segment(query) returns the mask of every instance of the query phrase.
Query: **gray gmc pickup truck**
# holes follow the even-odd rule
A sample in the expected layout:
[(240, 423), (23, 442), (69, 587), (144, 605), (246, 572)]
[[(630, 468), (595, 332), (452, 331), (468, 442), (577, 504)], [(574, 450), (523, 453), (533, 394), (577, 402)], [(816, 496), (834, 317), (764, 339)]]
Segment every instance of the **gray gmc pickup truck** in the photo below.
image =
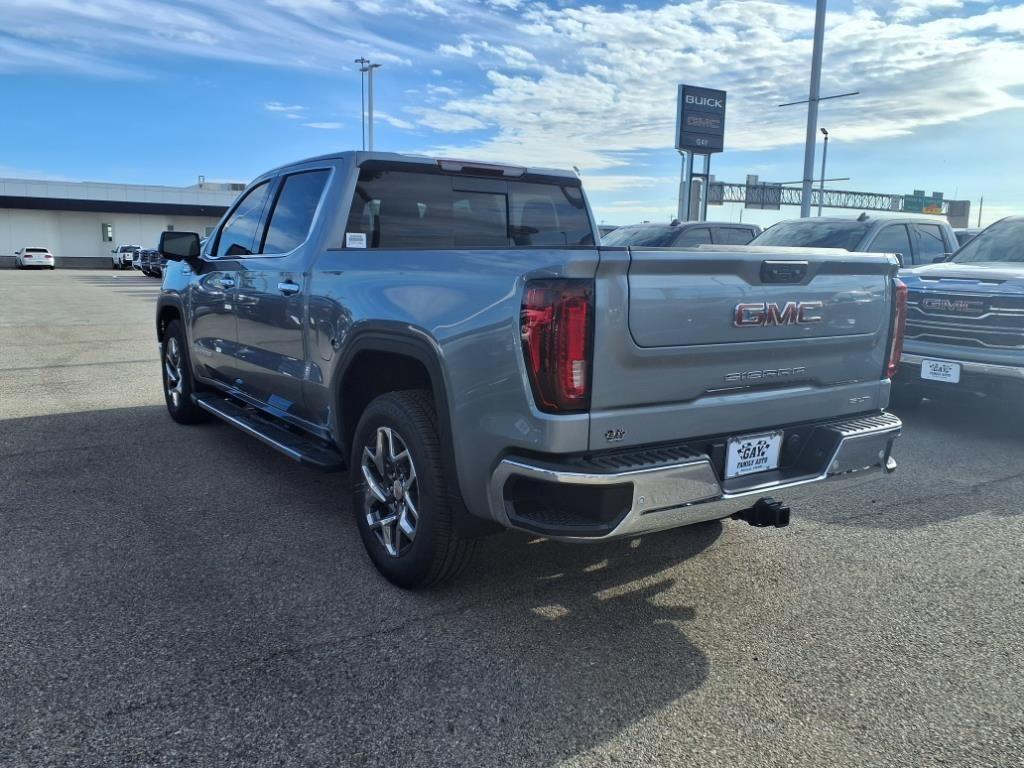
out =
[(733, 516), (759, 526), (785, 526), (790, 510), (774, 497), (782, 489), (864, 470), (896, 468), (890, 453), (902, 423), (885, 409), (900, 350), (905, 295), (893, 255), (779, 249), (752, 251), (603, 247), (578, 177), (567, 172), (377, 153), (348, 152), (317, 157), (268, 172), (248, 185), (202, 248), (195, 233), (164, 232), (160, 250), (168, 260), (156, 316), (167, 405), (172, 419), (188, 425), (216, 415), (309, 467), (350, 471), (356, 520), (370, 558), (387, 579), (404, 588), (433, 584), (460, 571), (479, 535), (511, 528), (561, 540), (588, 541), (640, 534)]
[(901, 277), (908, 287), (908, 313), (902, 369), (893, 392), (903, 407), (916, 405), (923, 396), (934, 397), (956, 393), (1019, 401), (1024, 392), (1024, 217), (1017, 216), (998, 221), (965, 244), (950, 260), (901, 272)]

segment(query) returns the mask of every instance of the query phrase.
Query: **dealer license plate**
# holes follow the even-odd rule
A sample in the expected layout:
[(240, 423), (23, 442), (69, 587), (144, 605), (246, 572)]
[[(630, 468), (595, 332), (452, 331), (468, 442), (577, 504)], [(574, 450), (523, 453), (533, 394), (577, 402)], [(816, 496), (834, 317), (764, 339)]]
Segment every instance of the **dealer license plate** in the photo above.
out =
[(923, 359), (921, 366), (921, 379), (953, 383), (959, 383), (961, 367), (959, 363), (937, 360)]
[(727, 444), (726, 467), (725, 475), (726, 479), (761, 472), (777, 469), (779, 464), (779, 458), (783, 435), (781, 431), (731, 438)]

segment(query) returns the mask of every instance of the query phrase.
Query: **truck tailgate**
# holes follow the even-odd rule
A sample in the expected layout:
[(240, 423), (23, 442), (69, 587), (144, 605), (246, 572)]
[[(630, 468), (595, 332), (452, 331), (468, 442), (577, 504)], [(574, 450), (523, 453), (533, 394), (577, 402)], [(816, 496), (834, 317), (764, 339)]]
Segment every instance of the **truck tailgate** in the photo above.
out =
[(602, 249), (597, 285), (591, 448), (608, 448), (610, 443), (637, 444), (740, 431), (885, 407), (888, 389), (882, 374), (887, 361), (892, 309), (891, 279), (898, 267), (895, 258), (886, 255), (806, 251), (799, 254), (721, 250), (631, 249)]

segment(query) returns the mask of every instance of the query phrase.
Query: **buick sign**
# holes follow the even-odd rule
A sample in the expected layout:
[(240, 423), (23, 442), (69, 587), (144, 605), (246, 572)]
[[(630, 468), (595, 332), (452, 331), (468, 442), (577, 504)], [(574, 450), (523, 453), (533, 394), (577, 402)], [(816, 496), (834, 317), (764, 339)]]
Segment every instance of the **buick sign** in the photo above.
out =
[(676, 138), (676, 146), (678, 150), (699, 154), (711, 154), (723, 151), (726, 102), (726, 92), (722, 91), (686, 85), (678, 85)]

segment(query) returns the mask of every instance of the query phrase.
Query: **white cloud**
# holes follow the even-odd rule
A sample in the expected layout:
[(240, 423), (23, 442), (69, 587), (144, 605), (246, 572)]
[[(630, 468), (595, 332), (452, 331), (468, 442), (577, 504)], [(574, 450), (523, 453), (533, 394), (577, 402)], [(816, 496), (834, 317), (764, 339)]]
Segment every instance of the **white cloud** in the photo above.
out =
[(264, 107), (267, 111), (292, 114), (303, 111), (307, 108), (301, 105), (289, 105), (274, 101), (265, 103)]
[[(0, 43), (0, 72), (42, 69), (81, 72), (102, 77), (145, 76), (145, 57), (124, 57), (122, 52), (144, 42), (145, 52), (287, 67), (336, 71), (352, 64), (353, 52), (360, 52), (378, 62), (405, 66), (427, 53), (390, 35), (376, 32), (367, 21), (374, 17), (358, 4), (333, 0), (220, 0), (216, 3), (188, 4), (166, 0), (91, 0), (85, 3), (68, 0), (4, 0), (3, 5), (4, 38)], [(379, 3), (389, 17), (426, 14), (434, 4), (442, 9), (447, 0), (416, 0), (398, 3)]]
[[(486, 72), (487, 87), (446, 101), (442, 109), (495, 126), (494, 136), (466, 146), (441, 145), (439, 151), (510, 161), (598, 169), (625, 165), (622, 153), (671, 147), (675, 121), (675, 84), (684, 81), (729, 91), (726, 148), (756, 150), (803, 143), (805, 111), (799, 107), (779, 109), (776, 104), (806, 98), (814, 9), (775, 0), (697, 0), (644, 9), (632, 5), (616, 11), (595, 5), (563, 6), (528, 5), (522, 14), (517, 45), (464, 35), (438, 52), (469, 56)], [(825, 94), (859, 90), (860, 96), (821, 104), (821, 121), (845, 142), (891, 137), (1024, 104), (1018, 93), (1024, 85), (1024, 5), (999, 8), (967, 3), (958, 17), (914, 16), (912, 24), (864, 5), (828, 15), (822, 90)], [(532, 52), (535, 63), (527, 71), (516, 71), (528, 61), (509, 48)], [(949, 10), (954, 0), (940, 0), (931, 7)]]
[(664, 186), (678, 186), (679, 182), (678, 177), (667, 177), (621, 174), (584, 174), (583, 181), (588, 192), (605, 192)]
[(415, 127), (414, 124), (408, 121), (394, 116), (386, 112), (378, 110), (375, 110), (374, 117), (396, 128), (407, 130), (411, 130)]
[(486, 127), (485, 123), (474, 117), (427, 107), (408, 107), (407, 112), (417, 116), (417, 123), (436, 131), (443, 132), (457, 132), (482, 129)]
[(338, 122), (307, 122), (302, 125), (309, 128), (325, 130), (335, 130), (342, 127), (344, 123)]

